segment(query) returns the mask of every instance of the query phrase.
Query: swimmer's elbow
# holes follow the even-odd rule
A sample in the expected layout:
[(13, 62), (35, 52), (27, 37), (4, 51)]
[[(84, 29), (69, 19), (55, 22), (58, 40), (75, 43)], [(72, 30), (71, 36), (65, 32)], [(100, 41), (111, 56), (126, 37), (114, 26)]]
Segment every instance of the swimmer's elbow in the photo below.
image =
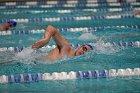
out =
[(47, 29), (48, 28), (53, 28), (53, 26), (52, 25), (48, 25)]
[(54, 31), (55, 31), (56, 28), (51, 25), (48, 25), (47, 30)]

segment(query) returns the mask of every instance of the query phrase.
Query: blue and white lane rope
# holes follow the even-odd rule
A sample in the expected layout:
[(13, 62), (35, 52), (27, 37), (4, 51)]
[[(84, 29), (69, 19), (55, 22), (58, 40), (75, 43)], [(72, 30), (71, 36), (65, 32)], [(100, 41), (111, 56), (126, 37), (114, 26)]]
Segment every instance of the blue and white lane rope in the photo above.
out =
[(78, 6), (83, 5), (85, 6), (89, 4), (96, 4), (96, 6), (104, 4), (113, 5), (122, 5), (123, 3), (123, 5), (131, 3), (139, 3), (139, 2), (135, 0), (131, 1), (133, 0), (129, 1), (131, 0), (126, 0), (122, 2), (118, 2), (118, 0), (81, 0), (80, 1), (78, 0), (79, 1), (75, 0), (68, 1), (70, 0), (64, 1), (66, 0), (62, 1), (58, 1), (54, 0), (56, 1), (51, 1), (37, 2), (36, 1), (30, 2), (0, 2), (1, 7), (2, 6), (7, 6), (5, 7), (11, 6), (9, 7), (14, 6), (38, 6), (45, 5), (53, 7), (52, 6), (54, 7), (72, 5)]
[(140, 68), (135, 68), (133, 69), (127, 68), (125, 69), (116, 69), (118, 70), (114, 69), (106, 70), (107, 69), (102, 70), (98, 70), (90, 71), (92, 70), (86, 71), (77, 71), (79, 72), (70, 71), (69, 73), (65, 72), (53, 72), (52, 74), (50, 73), (40, 73), (32, 74), (30, 73), (26, 74), (10, 75), (6, 76), (8, 75), (1, 75), (0, 78), (0, 84), (11, 83), (29, 83), (41, 81), (50, 80), (69, 80), (84, 79), (94, 79), (105, 78), (120, 77), (126, 77), (135, 76), (139, 78), (140, 78)]
[[(100, 5), (105, 4), (108, 5), (106, 4), (111, 5), (115, 5), (113, 4), (118, 5), (127, 5), (130, 3), (128, 2), (120, 2), (122, 3), (118, 2), (97, 2), (99, 1), (95, 2), (95, 0), (93, 1), (94, 0), (86, 1), (87, 0), (82, 1), (80, 0), (79, 2), (77, 1), (64, 1), (66, 0), (62, 1), (58, 2), (60, 1), (53, 1), (39, 2), (0, 2), (1, 7), (2, 6), (7, 6), (5, 7), (12, 6), (23, 6), (21, 5), (26, 6), (36, 6), (47, 5), (56, 7), (60, 6), (73, 5), (77, 6), (84, 5), (84, 6), (89, 4), (93, 4)], [(132, 3), (139, 3), (137, 2), (129, 2)]]
[[(89, 3), (77, 4), (76, 3), (70, 4), (72, 3), (68, 4), (60, 4), (62, 3), (58, 4), (50, 4), (36, 5), (32, 4), (24, 5), (16, 5), (12, 3), (13, 4), (2, 5), (1, 4), (0, 9), (4, 9), (15, 8), (19, 9), (20, 8), (28, 8), (26, 9), (31, 8), (37, 8), (35, 7), (40, 8), (46, 8), (61, 7), (73, 7), (71, 8), (76, 7), (96, 7), (103, 6), (107, 7), (108, 5), (108, 7), (113, 6), (119, 6), (117, 7), (122, 6), (130, 6), (130, 3), (91, 3), (93, 2)], [(136, 2), (137, 3), (133, 3), (133, 6), (137, 5), (135, 6), (140, 5), (140, 3)]]
[(91, 16), (86, 16), (72, 17), (61, 17), (49, 18), (45, 17), (39, 18), (22, 18), (18, 19), (20, 18), (16, 19), (2, 19), (1, 18), (0, 23), (4, 23), (11, 20), (15, 21), (19, 23), (23, 23), (34, 22), (56, 22), (71, 21), (86, 21), (91, 20), (89, 21), (93, 20), (97, 20), (108, 19), (114, 19), (129, 18), (140, 18), (140, 15), (128, 14), (122, 14), (120, 15), (105, 15)]
[[(73, 28), (59, 28), (58, 31), (63, 32), (91, 32), (103, 29), (110, 28), (129, 28), (140, 29), (140, 25), (123, 25), (119, 26), (105, 26), (91, 27), (87, 27)], [(9, 31), (11, 30), (5, 31), (0, 31), (0, 35), (25, 35), (32, 34), (43, 33), (46, 31), (43, 29), (40, 29), (36, 30), (13, 30)]]
[[(0, 5), (6, 6), (10, 6), (23, 5), (37, 5), (35, 6), (40, 5), (53, 5), (68, 4), (86, 4), (95, 3), (99, 4), (106, 3), (119, 3), (118, 1), (119, 0), (79, 0), (81, 1), (77, 0), (69, 0), (71, 1), (67, 0), (63, 0), (59, 1), (53, 0), (51, 1), (38, 1), (40, 2), (36, 1), (34, 1), (30, 2), (32, 1), (28, 2), (0, 2)], [(137, 0), (122, 0), (124, 1), (120, 2), (121, 3), (135, 3), (139, 1)]]
[(124, 12), (129, 11), (136, 11), (140, 10), (140, 8), (106, 8), (102, 9), (71, 9), (65, 10), (67, 9), (63, 10), (37, 10), (23, 11), (16, 11), (10, 10), (6, 11), (8, 10), (2, 12), (1, 10), (0, 14), (3, 15), (1, 14), (6, 15), (12, 14), (10, 15), (23, 14), (31, 14), (46, 13), (52, 13), (50, 12), (55, 13), (70, 13), (85, 12), (114, 12), (118, 11), (116, 12), (122, 11), (120, 12), (126, 11)]
[[(106, 43), (100, 43), (100, 46), (108, 47), (112, 46), (117, 47), (117, 46), (120, 47), (140, 47), (140, 41), (137, 41), (133, 42), (116, 42), (108, 43), (110, 42)], [(0, 47), (0, 51), (14, 51), (12, 52), (18, 53), (22, 51), (22, 50), (26, 48), (27, 47), (2, 47), (1, 49)], [(43, 49), (53, 49), (57, 46), (55, 45), (51, 45), (53, 46), (48, 45), (47, 46), (40, 48)], [(75, 44), (77, 45), (72, 44), (71, 46), (75, 48), (77, 48), (82, 45), (80, 44)], [(94, 46), (94, 43), (89, 43), (93, 46)]]

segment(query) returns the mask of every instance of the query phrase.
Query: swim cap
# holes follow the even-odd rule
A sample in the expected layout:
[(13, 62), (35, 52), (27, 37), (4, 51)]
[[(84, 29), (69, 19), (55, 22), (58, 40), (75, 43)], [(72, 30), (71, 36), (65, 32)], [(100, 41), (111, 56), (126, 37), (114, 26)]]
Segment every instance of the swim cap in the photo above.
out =
[(8, 23), (13, 27), (15, 27), (17, 24), (17, 22), (13, 21), (9, 21), (6, 23)]
[(93, 46), (92, 46), (88, 44), (85, 44), (90, 47), (91, 50), (93, 50)]

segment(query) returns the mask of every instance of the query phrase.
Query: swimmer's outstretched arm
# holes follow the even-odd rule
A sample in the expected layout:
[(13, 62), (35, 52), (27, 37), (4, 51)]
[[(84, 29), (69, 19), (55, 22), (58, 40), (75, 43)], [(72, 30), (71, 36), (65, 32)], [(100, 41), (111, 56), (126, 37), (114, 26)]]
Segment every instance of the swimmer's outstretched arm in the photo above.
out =
[(32, 46), (32, 48), (37, 48), (37, 49), (42, 47), (47, 44), (50, 40), (50, 39), (52, 36), (54, 40), (57, 45), (57, 46), (62, 47), (65, 45), (68, 45), (69, 44), (65, 38), (58, 32), (56, 28), (50, 25), (49, 25), (46, 30), (44, 34), (44, 38), (40, 40), (36, 43), (35, 42)]
[(3, 26), (0, 26), (0, 30), (3, 30)]
[(140, 15), (140, 11), (137, 11), (133, 14), (136, 15)]

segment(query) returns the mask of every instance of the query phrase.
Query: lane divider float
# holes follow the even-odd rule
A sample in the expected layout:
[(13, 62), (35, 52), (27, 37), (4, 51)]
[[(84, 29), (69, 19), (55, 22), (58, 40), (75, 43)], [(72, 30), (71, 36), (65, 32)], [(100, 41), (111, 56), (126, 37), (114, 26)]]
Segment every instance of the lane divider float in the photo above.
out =
[[(136, 42), (133, 41), (131, 42), (115, 42), (109, 43), (111, 42), (105, 43), (100, 43), (100, 46), (109, 47), (111, 46), (118, 47), (116, 46), (121, 47), (140, 47), (140, 41), (134, 41)], [(18, 53), (22, 51), (22, 50), (26, 48), (27, 47), (1, 47), (0, 49), (1, 53), (3, 51), (12, 51), (16, 53)], [(48, 45), (41, 48), (42, 49), (53, 49), (57, 46), (55, 45), (50, 45), (52, 46)], [(71, 46), (75, 48), (77, 48), (82, 45), (80, 44), (72, 44)], [(94, 46), (94, 43), (88, 43), (90, 44)]]
[(93, 79), (106, 78), (123, 77), (127, 77), (138, 76), (136, 77), (140, 78), (140, 68), (136, 68), (132, 69), (131, 68), (127, 68), (125, 69), (113, 69), (105, 70), (107, 69), (101, 70), (95, 70), (81, 71), (73, 72), (75, 71), (65, 72), (61, 72), (45, 73), (35, 73), (33, 74), (29, 73), (25, 74), (9, 75), (1, 75), (0, 78), (0, 84), (11, 83), (29, 83), (41, 81), (50, 80), (68, 80), (85, 79)]

